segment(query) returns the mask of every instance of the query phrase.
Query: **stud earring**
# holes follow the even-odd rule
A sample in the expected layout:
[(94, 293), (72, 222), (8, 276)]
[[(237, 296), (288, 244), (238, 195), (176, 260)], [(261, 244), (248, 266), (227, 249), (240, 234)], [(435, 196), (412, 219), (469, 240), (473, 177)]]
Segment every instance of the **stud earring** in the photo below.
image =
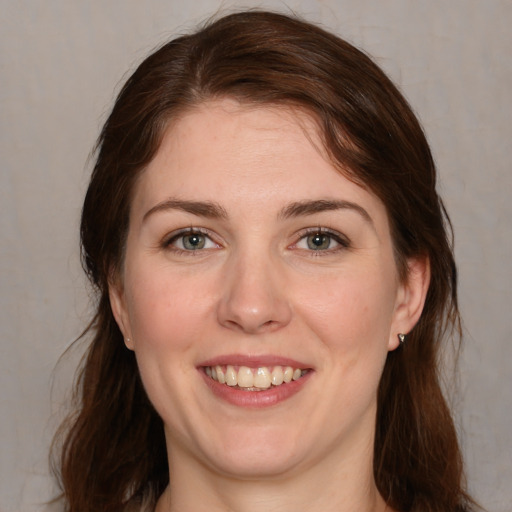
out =
[(399, 333), (398, 336), (399, 341), (400, 345), (403, 345), (405, 343), (406, 335), (402, 333)]

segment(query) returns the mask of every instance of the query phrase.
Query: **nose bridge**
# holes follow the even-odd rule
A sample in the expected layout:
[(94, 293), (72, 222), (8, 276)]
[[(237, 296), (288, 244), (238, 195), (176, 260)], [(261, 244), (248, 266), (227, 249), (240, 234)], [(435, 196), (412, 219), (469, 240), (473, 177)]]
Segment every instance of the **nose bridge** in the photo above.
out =
[(257, 244), (248, 244), (235, 250), (228, 259), (218, 311), (219, 322), (226, 327), (237, 329), (249, 333), (267, 332), (278, 329), (289, 322), (291, 314), (290, 306), (288, 302), (278, 259), (272, 255), (271, 251)]

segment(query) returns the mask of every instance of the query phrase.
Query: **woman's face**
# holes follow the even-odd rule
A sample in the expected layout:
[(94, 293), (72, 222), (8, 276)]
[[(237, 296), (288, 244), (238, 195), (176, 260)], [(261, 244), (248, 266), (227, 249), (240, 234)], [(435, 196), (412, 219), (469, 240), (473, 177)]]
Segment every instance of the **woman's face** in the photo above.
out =
[(147, 394), (163, 420), (172, 464), (187, 461), (218, 472), (246, 477), (283, 475), (314, 467), (320, 461), (355, 461), (372, 457), (377, 388), (388, 351), (397, 347), (397, 334), (411, 329), (419, 313), (412, 307), (421, 301), (419, 287), (398, 281), (386, 210), (379, 198), (342, 176), (322, 154), (314, 123), (305, 115), (282, 108), (250, 108), (229, 100), (206, 103), (185, 115), (168, 129), (158, 152), (137, 183), (131, 209), (124, 267), (118, 284), (111, 287), (112, 306), (129, 348), (134, 350)]

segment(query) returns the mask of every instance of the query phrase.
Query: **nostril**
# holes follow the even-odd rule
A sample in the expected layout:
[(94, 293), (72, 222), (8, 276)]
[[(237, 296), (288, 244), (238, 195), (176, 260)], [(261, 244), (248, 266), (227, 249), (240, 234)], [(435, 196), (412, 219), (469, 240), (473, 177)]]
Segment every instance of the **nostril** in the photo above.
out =
[(250, 332), (262, 332), (270, 330), (278, 326), (278, 322), (271, 320), (266, 321), (260, 324), (256, 323), (251, 325), (247, 322), (240, 323), (235, 320), (225, 320), (224, 325), (231, 329)]
[(226, 320), (224, 323), (225, 326), (231, 329), (239, 330), (243, 330), (243, 328), (240, 324), (235, 321), (231, 320)]

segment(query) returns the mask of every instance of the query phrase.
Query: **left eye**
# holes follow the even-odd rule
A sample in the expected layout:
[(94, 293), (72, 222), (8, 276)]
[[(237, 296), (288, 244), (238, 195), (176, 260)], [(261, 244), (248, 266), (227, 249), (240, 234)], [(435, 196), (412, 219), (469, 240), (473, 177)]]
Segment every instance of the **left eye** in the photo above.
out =
[(196, 232), (189, 232), (187, 233), (183, 233), (174, 237), (169, 241), (169, 245), (173, 246), (177, 249), (187, 251), (198, 251), (196, 250), (215, 248), (216, 244), (207, 236), (204, 234)]
[(296, 247), (300, 249), (304, 249), (314, 251), (324, 251), (337, 248), (342, 245), (332, 234), (321, 232), (314, 232), (302, 237), (296, 245)]

